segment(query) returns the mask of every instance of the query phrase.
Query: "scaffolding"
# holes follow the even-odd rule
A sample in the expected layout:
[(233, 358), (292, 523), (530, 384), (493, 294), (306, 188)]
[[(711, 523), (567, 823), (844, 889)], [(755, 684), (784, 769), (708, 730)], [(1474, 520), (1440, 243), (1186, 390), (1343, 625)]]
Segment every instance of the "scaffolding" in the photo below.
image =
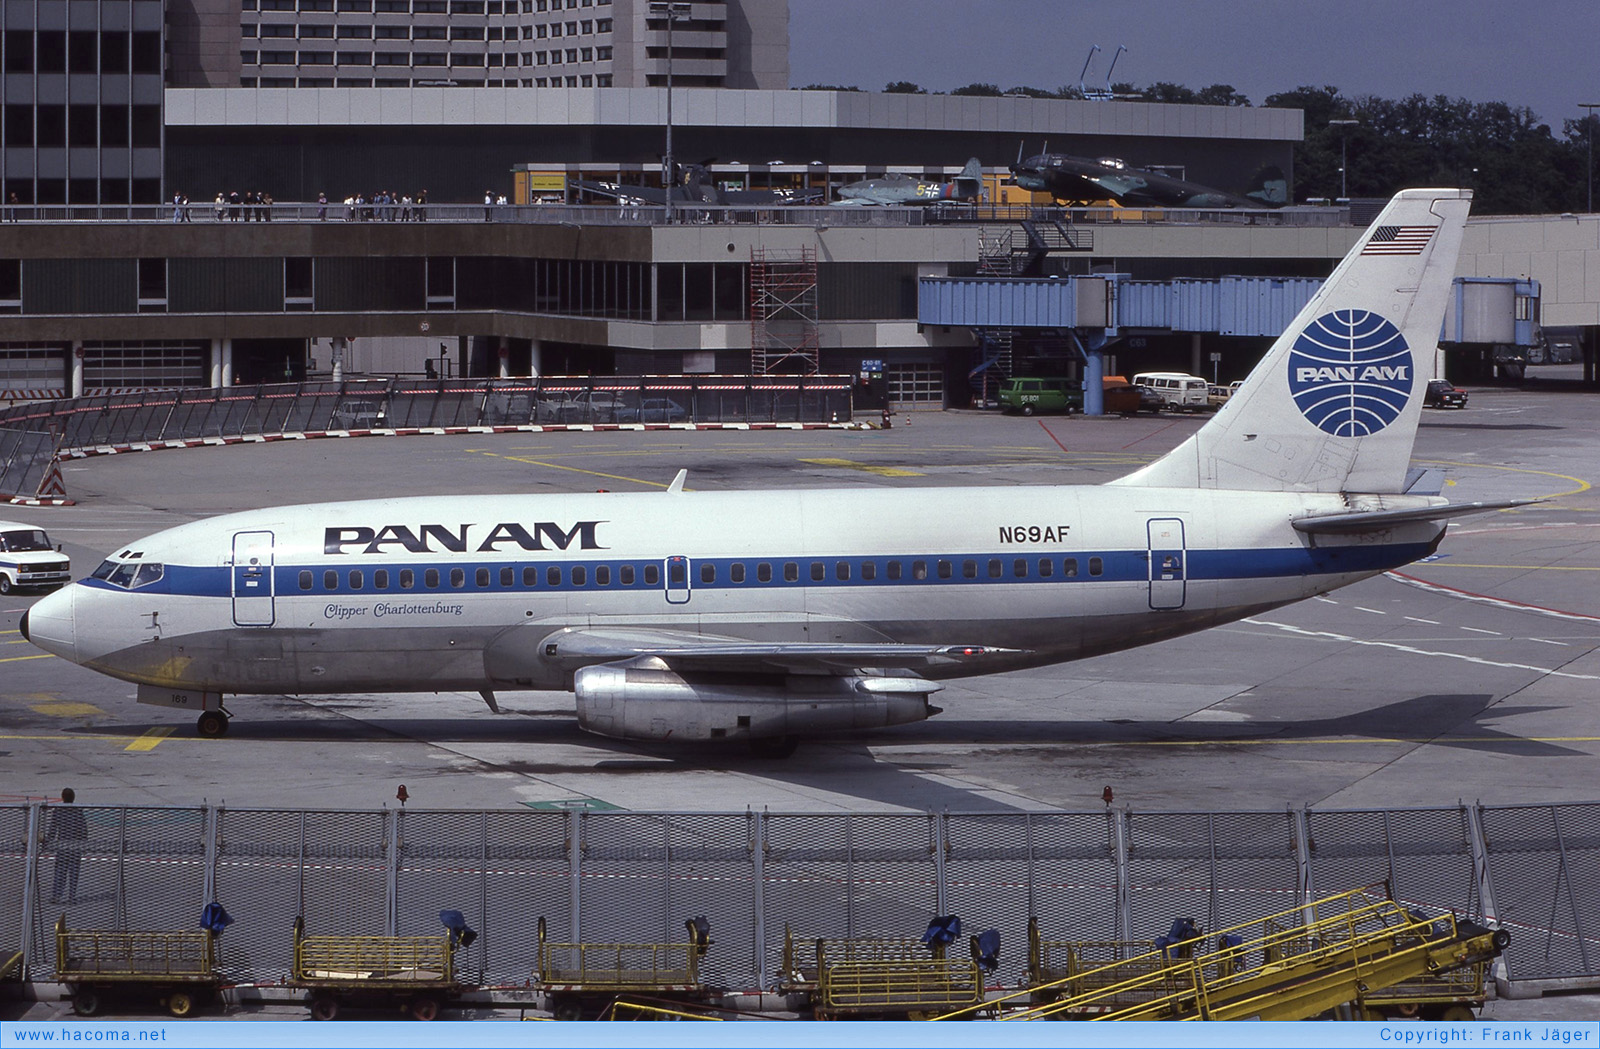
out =
[(815, 374), (819, 369), (818, 287), (816, 252), (814, 247), (803, 247), (796, 252), (752, 248), (749, 285), (753, 374)]

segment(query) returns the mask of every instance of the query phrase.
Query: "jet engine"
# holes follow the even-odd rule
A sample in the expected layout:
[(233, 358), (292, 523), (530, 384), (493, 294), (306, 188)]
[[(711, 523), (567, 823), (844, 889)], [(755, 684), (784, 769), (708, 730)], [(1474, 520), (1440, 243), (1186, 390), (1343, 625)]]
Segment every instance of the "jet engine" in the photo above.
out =
[(651, 659), (648, 666), (636, 662), (595, 665), (578, 670), (573, 679), (580, 727), (603, 736), (628, 739), (689, 741), (774, 739), (855, 729), (875, 728), (921, 721), (939, 712), (926, 698), (942, 686), (917, 677), (834, 676), (775, 673), (679, 673)]

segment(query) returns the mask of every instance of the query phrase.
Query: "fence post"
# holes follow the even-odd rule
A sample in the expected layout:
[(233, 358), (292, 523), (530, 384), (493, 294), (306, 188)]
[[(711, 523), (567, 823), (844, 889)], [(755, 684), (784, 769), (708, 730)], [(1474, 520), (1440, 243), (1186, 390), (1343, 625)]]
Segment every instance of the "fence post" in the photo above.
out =
[(1129, 857), (1130, 849), (1128, 819), (1129, 813), (1124, 810), (1108, 809), (1107, 816), (1110, 825), (1112, 854), (1115, 870), (1116, 939), (1126, 941), (1132, 938), (1131, 932), (1133, 925), (1131, 906), (1131, 873), (1129, 869)]
[(204, 841), (204, 866), (202, 896), (202, 906), (217, 900), (216, 877), (219, 860), (219, 847), (221, 814), (220, 807), (214, 807), (202, 802), (202, 814)]
[(747, 808), (747, 838), (752, 864), (754, 923), (757, 986), (763, 990), (768, 987), (767, 976), (764, 883), (765, 872), (764, 863), (766, 849), (765, 830), (765, 813), (755, 813)]
[(385, 936), (397, 936), (398, 884), (398, 874), (403, 810), (390, 810), (386, 807), (382, 810), (387, 832), (386, 893), (384, 922)]
[(1309, 814), (1307, 806), (1297, 810), (1290, 807), (1288, 813), (1292, 830), (1292, 838), (1296, 859), (1296, 885), (1297, 903), (1303, 907), (1313, 900), (1313, 881), (1310, 856), (1312, 843), (1309, 827)]
[(569, 809), (566, 814), (567, 829), (566, 838), (569, 878), (569, 935), (572, 942), (581, 942), (581, 858), (583, 823), (586, 813), (575, 809)]
[(935, 906), (935, 913), (940, 916), (947, 915), (949, 911), (946, 875), (946, 854), (948, 846), (947, 825), (948, 813), (935, 813), (929, 812), (928, 816), (930, 823), (930, 849), (933, 859), (936, 897)]
[(26, 979), (36, 963), (33, 940), (40, 846), (42, 837), (41, 825), (43, 802), (29, 802), (27, 822), (24, 877), (21, 920), (22, 924), (20, 949), (23, 955), (23, 975)]

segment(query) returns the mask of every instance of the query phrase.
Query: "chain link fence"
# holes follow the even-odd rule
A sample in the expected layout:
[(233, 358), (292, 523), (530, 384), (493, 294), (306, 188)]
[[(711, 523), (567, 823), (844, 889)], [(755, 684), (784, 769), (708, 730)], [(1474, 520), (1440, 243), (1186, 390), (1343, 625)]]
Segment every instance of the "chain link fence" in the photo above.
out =
[(1318, 897), (1386, 881), (1403, 904), (1499, 921), (1512, 932), (1505, 960), (1510, 981), (1532, 987), (1600, 987), (1600, 804), (1217, 813), (1069, 812), (941, 814), (655, 813), (596, 811), (295, 811), (221, 808), (84, 808), (89, 837), (72, 843), (50, 833), (56, 805), (0, 805), (0, 954), (23, 949), (30, 979), (50, 979), (56, 917), (82, 929), (181, 929), (195, 927), (203, 904), (219, 900), (237, 919), (221, 941), (220, 961), (235, 982), (272, 983), (287, 979), (292, 961), (291, 926), (298, 915), (314, 935), (440, 935), (439, 910), (461, 910), (481, 935), (460, 960), (464, 980), (486, 986), (523, 985), (535, 968), (537, 922), (545, 917), (552, 940), (571, 942), (683, 942), (688, 917), (707, 915), (715, 942), (701, 969), (711, 984), (734, 989), (772, 988), (778, 977), (784, 937), (918, 936), (933, 915), (958, 914), (969, 932), (998, 928), (1003, 943), (998, 979), (1014, 983), (1025, 976), (1028, 919), (1052, 940), (1149, 940), (1182, 916), (1212, 930), (1300, 906)]

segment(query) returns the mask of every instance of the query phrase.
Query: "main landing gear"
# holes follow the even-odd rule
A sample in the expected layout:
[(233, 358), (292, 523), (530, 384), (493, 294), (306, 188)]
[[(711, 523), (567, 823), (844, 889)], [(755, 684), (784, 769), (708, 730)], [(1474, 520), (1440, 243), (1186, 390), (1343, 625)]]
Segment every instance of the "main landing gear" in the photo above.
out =
[(208, 738), (219, 738), (225, 735), (228, 730), (231, 716), (226, 710), (219, 708), (202, 712), (197, 719), (196, 730), (201, 737)]

